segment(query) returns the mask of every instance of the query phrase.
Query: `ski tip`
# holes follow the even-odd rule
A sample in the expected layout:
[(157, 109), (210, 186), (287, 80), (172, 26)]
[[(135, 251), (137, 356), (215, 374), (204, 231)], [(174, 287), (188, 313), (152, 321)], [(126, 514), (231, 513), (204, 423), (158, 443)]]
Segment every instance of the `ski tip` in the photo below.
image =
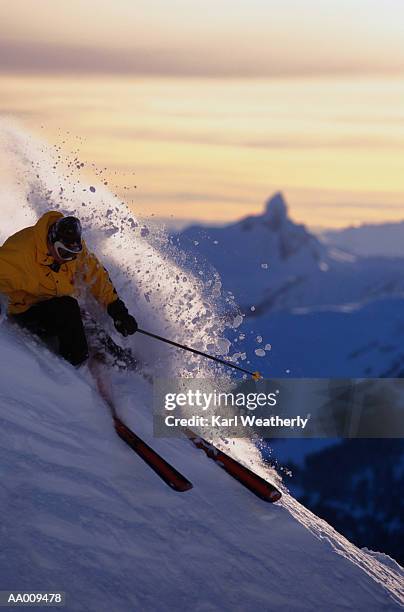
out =
[(269, 497), (269, 501), (272, 503), (276, 502), (280, 500), (282, 496), (282, 493), (278, 490), (274, 490), (270, 492)]
[(169, 486), (174, 490), (177, 492), (185, 492), (190, 490), (193, 488), (193, 484), (191, 482), (183, 480), (183, 481), (178, 482), (177, 480), (176, 482), (172, 481), (168, 482)]
[(252, 378), (257, 381), (263, 379), (263, 377), (261, 373), (258, 371), (256, 371), (252, 373)]

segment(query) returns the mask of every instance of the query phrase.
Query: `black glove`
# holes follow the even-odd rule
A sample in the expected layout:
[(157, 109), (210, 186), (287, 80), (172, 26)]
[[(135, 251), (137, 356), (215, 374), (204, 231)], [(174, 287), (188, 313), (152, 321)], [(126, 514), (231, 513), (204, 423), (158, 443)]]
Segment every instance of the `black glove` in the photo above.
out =
[(111, 317), (113, 319), (116, 330), (125, 337), (133, 334), (137, 331), (138, 327), (137, 321), (134, 317), (130, 315), (124, 303), (120, 298), (114, 302), (108, 305), (107, 310), (108, 313)]

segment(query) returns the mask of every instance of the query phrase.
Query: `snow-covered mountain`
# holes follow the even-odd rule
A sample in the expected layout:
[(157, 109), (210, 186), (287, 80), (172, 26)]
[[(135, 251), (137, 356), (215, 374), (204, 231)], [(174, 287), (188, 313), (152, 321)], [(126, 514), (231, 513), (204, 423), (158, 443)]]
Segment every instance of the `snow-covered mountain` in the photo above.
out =
[(236, 223), (220, 227), (209, 227), (191, 226), (173, 237), (174, 242), (183, 248), (190, 249), (202, 263), (205, 259), (218, 270), (225, 288), (234, 293), (244, 312), (250, 316), (258, 316), (278, 310), (332, 306), (346, 304), (361, 304), (381, 297), (402, 295), (404, 291), (404, 260), (397, 258), (357, 257), (348, 252), (323, 244), (302, 225), (295, 224), (289, 217), (286, 202), (279, 192), (270, 198), (262, 215), (248, 217)]
[(306, 310), (299, 312), (275, 312), (256, 317), (247, 318), (239, 333), (231, 332), (232, 349), (246, 356), (244, 362), (249, 361), (249, 366), (264, 372), (268, 376), (274, 377), (309, 378), (321, 377), (338, 378), (388, 377), (392, 378), (404, 376), (404, 300), (400, 297), (379, 299), (363, 305)]
[(356, 227), (349, 227), (338, 230), (330, 230), (321, 232), (321, 238), (326, 245), (345, 250), (357, 255), (366, 256), (404, 257), (404, 221), (399, 222), (379, 224), (366, 224)]
[(289, 218), (286, 202), (279, 192), (269, 199), (262, 215), (248, 217), (231, 225), (207, 228), (193, 226), (174, 236), (173, 240), (184, 248), (191, 249), (202, 270), (206, 261), (218, 270), (224, 291), (232, 291), (244, 317), (243, 324), (238, 331), (227, 330), (232, 344), (233, 355), (251, 367), (272, 376), (337, 377), (401, 376), (404, 371), (403, 335), (404, 323), (404, 258), (360, 257), (321, 242), (302, 225), (297, 225)]

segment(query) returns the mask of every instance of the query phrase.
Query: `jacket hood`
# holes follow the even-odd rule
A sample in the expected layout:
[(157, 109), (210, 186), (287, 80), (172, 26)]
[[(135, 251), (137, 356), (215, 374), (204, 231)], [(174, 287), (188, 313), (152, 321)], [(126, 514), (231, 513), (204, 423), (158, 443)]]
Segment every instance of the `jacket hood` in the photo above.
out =
[(49, 211), (42, 216), (37, 222), (34, 227), (35, 242), (37, 250), (37, 259), (40, 261), (44, 261), (48, 259), (48, 246), (47, 241), (48, 231), (51, 225), (53, 225), (59, 218), (63, 217), (63, 214), (57, 211)]

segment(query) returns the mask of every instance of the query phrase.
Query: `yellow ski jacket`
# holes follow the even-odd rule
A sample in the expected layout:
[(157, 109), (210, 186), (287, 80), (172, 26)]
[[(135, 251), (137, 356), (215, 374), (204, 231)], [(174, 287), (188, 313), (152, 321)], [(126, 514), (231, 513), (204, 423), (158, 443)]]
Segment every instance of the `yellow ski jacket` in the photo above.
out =
[(106, 271), (95, 256), (89, 252), (83, 240), (83, 249), (76, 259), (62, 264), (58, 272), (53, 272), (49, 266), (55, 261), (48, 251), (47, 239), (49, 227), (64, 215), (58, 212), (51, 211), (44, 214), (34, 226), (26, 228), (9, 237), (0, 249), (0, 293), (8, 297), (9, 304), (8, 309), (9, 314), (17, 314), (25, 311), (38, 302), (60, 296), (66, 296), (77, 295), (81, 286), (88, 286), (94, 297), (105, 307), (118, 299), (118, 295)]

